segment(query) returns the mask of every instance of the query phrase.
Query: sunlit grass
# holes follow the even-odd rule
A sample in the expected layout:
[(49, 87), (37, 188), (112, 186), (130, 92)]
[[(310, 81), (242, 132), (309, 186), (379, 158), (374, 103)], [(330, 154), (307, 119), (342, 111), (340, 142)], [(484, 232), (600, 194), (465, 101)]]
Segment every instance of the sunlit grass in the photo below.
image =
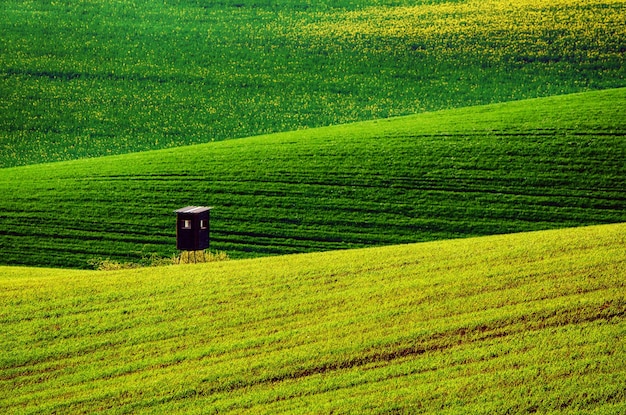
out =
[(504, 413), (508, 412), (619, 413), (625, 406), (624, 280), (626, 276), (625, 228), (624, 224), (378, 248), (124, 271), (78, 271), (0, 267), (0, 320), (4, 334), (0, 339), (0, 409), (9, 413), (93, 412), (105, 409), (110, 413), (232, 412), (237, 413), (386, 413), (394, 411), (425, 412)]

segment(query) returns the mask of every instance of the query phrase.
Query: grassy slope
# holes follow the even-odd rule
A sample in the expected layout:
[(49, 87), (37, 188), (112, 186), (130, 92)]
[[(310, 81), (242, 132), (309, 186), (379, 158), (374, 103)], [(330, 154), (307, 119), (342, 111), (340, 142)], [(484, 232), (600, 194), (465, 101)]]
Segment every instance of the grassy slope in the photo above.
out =
[(151, 251), (170, 256), (175, 249), (174, 210), (190, 204), (215, 205), (212, 221), (212, 248), (226, 251), (233, 257), (291, 253), (346, 248), (626, 221), (626, 144), (625, 89), (621, 89), (422, 114), (414, 116), (317, 129), (145, 153), (0, 170), (0, 203), (0, 263), (84, 268), (89, 258), (100, 256), (134, 260)]
[(182, 0), (158, 2), (147, 0), (31, 1), (5, 0), (0, 5), (0, 167), (11, 166), (156, 149), (266, 133), (465, 106), (614, 87), (626, 86), (624, 3), (618, 0), (555, 0), (543, 3), (532, 0), (415, 1), (411, 0), (337, 0), (332, 2), (232, 0), (226, 1)]
[(372, 413), (409, 412), (486, 414), (538, 412), (618, 414), (626, 411), (626, 351), (625, 334), (626, 224), (618, 224), (387, 247), (111, 272), (0, 267), (0, 318), (3, 334), (0, 338), (0, 409), (5, 413), (80, 413), (106, 409), (111, 413), (337, 413)]

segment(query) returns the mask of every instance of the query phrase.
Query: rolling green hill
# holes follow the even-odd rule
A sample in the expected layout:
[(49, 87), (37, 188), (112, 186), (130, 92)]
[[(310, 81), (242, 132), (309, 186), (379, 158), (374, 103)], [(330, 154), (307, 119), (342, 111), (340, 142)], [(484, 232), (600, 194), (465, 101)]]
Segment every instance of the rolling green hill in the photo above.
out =
[(0, 10), (0, 167), (12, 166), (150, 150), (267, 133), (382, 118), (434, 110), (626, 86), (626, 34), (624, 1), (618, 0), (514, 0), (468, 0), (464, 1), (420, 0), (337, 0), (330, 2), (302, 0), (170, 0), (166, 1), (134, 0), (38, 1), (2, 0)]
[(626, 224), (619, 224), (406, 245), (110, 272), (0, 267), (0, 412), (9, 414), (90, 413), (290, 413), (375, 413), (500, 414), (511, 413), (620, 414), (626, 412), (626, 290)]
[(169, 257), (175, 250), (174, 210), (187, 205), (212, 205), (212, 248), (222, 250), (234, 258), (361, 247), (626, 221), (626, 113), (626, 89), (610, 90), (421, 114), (413, 116), (330, 127), (127, 155), (0, 169), (0, 263), (85, 268), (88, 260), (98, 256), (133, 261), (153, 252)]

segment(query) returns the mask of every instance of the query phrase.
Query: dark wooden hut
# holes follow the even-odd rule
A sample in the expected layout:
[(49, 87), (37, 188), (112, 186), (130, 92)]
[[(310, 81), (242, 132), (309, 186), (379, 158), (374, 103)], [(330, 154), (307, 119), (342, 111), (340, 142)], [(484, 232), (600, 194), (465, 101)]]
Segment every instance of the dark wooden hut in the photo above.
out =
[(210, 222), (210, 213), (211, 207), (195, 206), (188, 206), (174, 211), (177, 215), (177, 250), (194, 251), (203, 250), (209, 248)]

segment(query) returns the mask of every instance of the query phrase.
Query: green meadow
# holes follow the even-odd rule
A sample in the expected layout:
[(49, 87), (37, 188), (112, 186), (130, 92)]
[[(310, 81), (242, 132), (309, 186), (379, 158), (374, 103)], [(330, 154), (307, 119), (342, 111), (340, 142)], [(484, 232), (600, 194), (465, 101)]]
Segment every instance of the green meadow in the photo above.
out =
[[(626, 25), (624, 0), (341, 0), (330, 2), (303, 0), (4, 0), (0, 2), (0, 414), (218, 414), (414, 414), (626, 414)], [(211, 263), (166, 265), (175, 256), (175, 210), (188, 205), (211, 206)], [(110, 269), (153, 262), (162, 266)]]
[(507, 414), (512, 413), (617, 414), (626, 411), (626, 345), (625, 338), (626, 225), (619, 224), (394, 246), (109, 272), (10, 267), (0, 267), (0, 320), (4, 334), (0, 338), (0, 412), (16, 414), (143, 413), (355, 413)]
[(0, 10), (0, 167), (5, 167), (175, 147), (226, 139), (419, 113), (429, 111), (625, 86), (626, 7), (621, 0), (517, 0), (513, 2), (498, 0), (440, 1), (379, 0), (318, 2), (306, 0), (259, 1), (255, 0), (171, 0), (165, 1), (131, 0), (2, 0)]
[(212, 205), (211, 228), (211, 249), (225, 251), (233, 258), (351, 248), (626, 221), (626, 143), (624, 136), (626, 129), (626, 89), (618, 89), (428, 113), (397, 118), (126, 155), (0, 169), (0, 193), (11, 196), (0, 199), (0, 244), (3, 264), (86, 268), (90, 259), (101, 257), (132, 262), (152, 253), (168, 257), (175, 253), (175, 209), (189, 205)]

